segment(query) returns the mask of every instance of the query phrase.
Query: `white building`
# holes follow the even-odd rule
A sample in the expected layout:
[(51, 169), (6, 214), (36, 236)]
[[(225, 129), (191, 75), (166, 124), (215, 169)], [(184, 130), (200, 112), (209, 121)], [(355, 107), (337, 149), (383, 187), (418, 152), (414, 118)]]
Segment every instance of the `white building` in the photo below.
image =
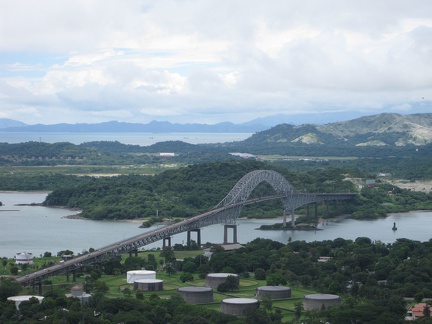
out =
[(16, 254), (15, 259), (16, 264), (33, 264), (33, 254), (28, 252), (21, 252)]

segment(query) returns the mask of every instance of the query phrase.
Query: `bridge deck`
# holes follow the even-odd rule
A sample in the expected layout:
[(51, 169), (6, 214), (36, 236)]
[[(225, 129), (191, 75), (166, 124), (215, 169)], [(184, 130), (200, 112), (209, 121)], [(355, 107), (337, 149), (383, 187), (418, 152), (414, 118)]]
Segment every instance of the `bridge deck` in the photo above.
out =
[[(81, 255), (74, 258), (46, 268), (16, 279), (16, 281), (26, 285), (37, 283), (49, 277), (70, 272), (88, 264), (100, 262), (120, 256), (120, 254), (136, 250), (141, 247), (163, 239), (179, 233), (188, 231), (214, 224), (223, 223), (234, 223), (240, 212), (242, 206), (263, 201), (274, 199), (288, 199), (285, 195), (273, 195), (269, 196), (245, 200), (228, 206), (216, 208), (193, 217), (184, 220), (177, 223), (146, 232), (103, 247), (93, 252)], [(317, 194), (294, 193), (288, 198), (292, 200), (296, 198), (304, 204), (329, 200), (341, 200), (354, 198), (356, 194), (350, 193)]]

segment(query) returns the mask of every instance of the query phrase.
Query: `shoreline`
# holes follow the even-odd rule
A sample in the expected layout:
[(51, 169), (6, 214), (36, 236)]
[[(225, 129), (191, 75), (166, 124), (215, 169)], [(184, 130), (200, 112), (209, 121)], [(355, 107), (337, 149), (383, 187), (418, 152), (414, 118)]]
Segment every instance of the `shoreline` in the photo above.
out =
[[(323, 230), (322, 228), (318, 228), (318, 225), (324, 225), (325, 223), (332, 222), (336, 222), (347, 219), (351, 215), (347, 214), (346, 214), (334, 217), (325, 219), (321, 217), (318, 218), (318, 223), (317, 221), (316, 227), (302, 227), (302, 224), (298, 224), (296, 228), (289, 227), (283, 228), (285, 227), (271, 228), (261, 228), (261, 227), (254, 229), (256, 230), (267, 231), (319, 231)], [(283, 217), (278, 217), (274, 219), (279, 219), (283, 220)], [(301, 216), (295, 215), (295, 219), (299, 218)], [(282, 223), (275, 223), (272, 225), (280, 224)], [(288, 217), (287, 219), (287, 224), (288, 222)]]
[[(44, 206), (45, 207), (58, 208), (73, 211), (77, 211), (77, 214), (75, 214), (64, 216), (61, 218), (72, 219), (88, 220), (99, 221), (114, 221), (119, 222), (142, 223), (148, 220), (148, 218), (130, 219), (107, 219), (95, 220), (83, 217), (81, 215), (82, 210), (79, 209), (69, 208), (62, 206)], [(319, 217), (317, 225), (323, 225), (329, 222), (337, 222), (349, 219), (350, 213), (330, 218), (325, 218)], [(265, 218), (256, 217), (256, 218), (239, 217), (238, 220), (259, 220), (263, 219), (268, 220), (275, 220), (275, 224), (277, 224), (277, 221), (283, 221), (284, 217), (282, 216), (278, 216), (273, 218), (269, 217)], [(425, 210), (414, 210), (405, 212), (393, 213), (389, 213), (386, 218), (393, 214), (401, 214), (417, 212), (432, 212), (432, 210)], [(166, 219), (161, 222), (156, 222), (155, 225), (168, 225), (172, 224), (176, 222), (176, 220)], [(33, 204), (20, 204), (18, 205), (35, 206), (41, 206), (42, 204)], [(312, 229), (301, 229), (304, 230), (322, 230), (318, 228)], [(295, 219), (297, 219), (303, 215), (295, 215)], [(291, 217), (287, 218), (287, 222), (290, 221)], [(257, 228), (259, 230), (263, 229)]]
[(93, 221), (105, 221), (124, 222), (137, 223), (141, 223), (145, 221), (145, 219), (103, 219), (97, 220), (86, 218), (82, 216), (81, 217), (81, 213), (77, 213), (79, 214), (76, 214), (64, 216), (61, 218), (70, 219), (75, 219)]

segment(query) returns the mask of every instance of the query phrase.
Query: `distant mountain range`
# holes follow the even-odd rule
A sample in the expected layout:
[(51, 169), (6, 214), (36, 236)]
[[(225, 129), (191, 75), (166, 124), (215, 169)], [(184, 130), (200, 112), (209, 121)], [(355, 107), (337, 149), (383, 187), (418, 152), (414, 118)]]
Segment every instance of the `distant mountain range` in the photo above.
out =
[(139, 132), (162, 133), (168, 132), (191, 133), (249, 133), (258, 131), (269, 128), (263, 125), (239, 125), (227, 122), (212, 125), (200, 124), (181, 124), (166, 122), (153, 121), (146, 124), (121, 122), (115, 121), (106, 122), (91, 124), (84, 123), (72, 124), (65, 123), (48, 125), (39, 124), (33, 125), (23, 125), (11, 127), (10, 126), (2, 127), (0, 119), (0, 130), (6, 132), (54, 132), (95, 133), (102, 132), (106, 133), (113, 132)]
[(323, 124), (303, 124), (297, 125), (284, 121), (293, 118), (289, 115), (280, 115), (257, 119), (243, 124), (237, 124), (226, 122), (212, 125), (202, 124), (180, 124), (165, 122), (153, 121), (147, 124), (131, 123), (114, 121), (92, 124), (63, 124), (45, 125), (41, 124), (29, 125), (11, 119), (0, 119), (0, 130), (4, 132), (149, 132), (158, 133), (162, 132), (209, 133), (256, 133), (242, 143), (247, 144), (256, 144), (315, 145), (338, 145), (361, 146), (402, 146), (411, 144), (416, 145), (423, 145), (432, 143), (432, 113), (405, 115), (390, 113), (384, 113), (349, 120)]
[(298, 125), (306, 123), (322, 124), (330, 120), (347, 120), (360, 115), (359, 113), (348, 112), (344, 113), (304, 114), (291, 115), (281, 114), (259, 118), (246, 122), (237, 124), (229, 122), (224, 122), (211, 125), (194, 123), (182, 124), (172, 123), (164, 121), (152, 121), (146, 124), (140, 123), (133, 123), (113, 121), (92, 124), (84, 123), (71, 124), (63, 123), (49, 125), (39, 124), (30, 125), (16, 120), (0, 118), (0, 130), (8, 132), (150, 132), (154, 133), (175, 132), (179, 132), (192, 133), (196, 132), (207, 133), (253, 133), (268, 129), (282, 123)]
[(0, 118), (0, 129), (3, 130), (4, 128), (8, 128), (21, 127), (28, 126), (28, 125), (22, 122), (10, 119), (4, 118)]
[(299, 145), (303, 144), (310, 145), (381, 146), (389, 146), (424, 145), (432, 143), (432, 113), (421, 114), (403, 115), (392, 113), (384, 113), (384, 114), (362, 117), (347, 121), (331, 123), (323, 125), (315, 125), (311, 124), (297, 125), (281, 124), (264, 131), (259, 132), (244, 141), (245, 144), (265, 144), (269, 145), (282, 144)]

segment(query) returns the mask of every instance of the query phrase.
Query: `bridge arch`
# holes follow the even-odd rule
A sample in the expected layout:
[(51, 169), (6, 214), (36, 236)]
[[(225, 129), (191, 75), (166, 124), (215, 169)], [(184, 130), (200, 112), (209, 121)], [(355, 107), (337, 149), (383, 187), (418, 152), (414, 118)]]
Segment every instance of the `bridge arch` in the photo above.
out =
[(257, 170), (250, 172), (241, 178), (231, 190), (219, 204), (215, 206), (215, 208), (226, 207), (226, 206), (235, 205), (243, 201), (246, 201), (251, 193), (255, 188), (259, 184), (264, 181), (271, 185), (277, 194), (288, 196), (298, 192), (297, 191), (292, 184), (291, 184), (279, 173), (275, 171), (269, 170)]

